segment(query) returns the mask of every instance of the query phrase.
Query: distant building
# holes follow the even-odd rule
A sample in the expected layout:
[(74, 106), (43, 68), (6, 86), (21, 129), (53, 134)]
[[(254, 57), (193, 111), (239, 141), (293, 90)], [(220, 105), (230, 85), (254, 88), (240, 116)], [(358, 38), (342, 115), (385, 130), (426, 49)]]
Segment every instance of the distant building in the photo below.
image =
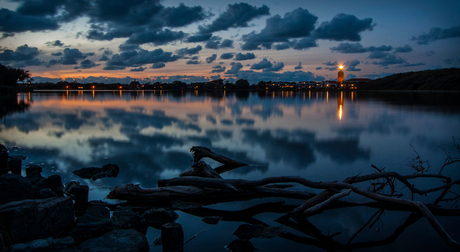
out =
[(343, 66), (341, 66), (343, 65), (339, 66), (338, 79), (338, 83), (343, 83), (344, 79), (344, 77)]

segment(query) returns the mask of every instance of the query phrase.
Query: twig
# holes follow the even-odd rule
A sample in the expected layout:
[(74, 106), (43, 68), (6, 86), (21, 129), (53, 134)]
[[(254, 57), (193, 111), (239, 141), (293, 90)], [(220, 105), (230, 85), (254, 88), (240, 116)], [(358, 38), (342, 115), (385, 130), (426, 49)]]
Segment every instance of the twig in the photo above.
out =
[(205, 230), (201, 231), (198, 233), (194, 235), (185, 241), (184, 242), (183, 244), (185, 245), (187, 243), (198, 236), (199, 235), (204, 232), (204, 231)]

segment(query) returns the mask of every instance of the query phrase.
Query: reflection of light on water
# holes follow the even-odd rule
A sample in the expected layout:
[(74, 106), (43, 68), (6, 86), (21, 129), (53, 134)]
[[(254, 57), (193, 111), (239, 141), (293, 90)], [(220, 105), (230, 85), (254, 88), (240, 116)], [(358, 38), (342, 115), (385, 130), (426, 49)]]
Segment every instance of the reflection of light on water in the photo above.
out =
[(342, 118), (343, 112), (343, 108), (341, 104), (339, 107), (338, 117), (339, 115), (339, 120), (343, 119)]

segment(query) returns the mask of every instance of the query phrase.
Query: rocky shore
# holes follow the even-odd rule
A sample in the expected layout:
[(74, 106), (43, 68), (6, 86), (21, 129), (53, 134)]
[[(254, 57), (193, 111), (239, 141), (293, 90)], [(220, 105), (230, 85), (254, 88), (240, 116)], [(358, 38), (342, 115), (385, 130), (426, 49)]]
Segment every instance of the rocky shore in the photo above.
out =
[[(41, 176), (42, 168), (36, 165), (25, 166), (26, 176), (21, 175), (22, 157), (8, 156), (8, 150), (0, 144), (0, 251), (16, 252), (23, 251), (34, 252), (42, 251), (65, 252), (118, 251), (149, 251), (149, 245), (145, 235), (149, 226), (158, 229), (164, 229), (167, 234), (170, 226), (162, 224), (173, 223), (179, 217), (175, 212), (157, 208), (145, 209), (133, 211), (130, 206), (118, 206), (111, 212), (107, 207), (96, 202), (88, 202), (88, 186), (81, 185), (74, 180), (63, 185), (60, 175), (54, 175), (47, 177)], [(116, 176), (118, 172), (118, 165), (108, 164), (101, 168), (84, 168), (74, 172), (93, 179)], [(181, 246), (183, 242), (175, 238), (168, 243)]]

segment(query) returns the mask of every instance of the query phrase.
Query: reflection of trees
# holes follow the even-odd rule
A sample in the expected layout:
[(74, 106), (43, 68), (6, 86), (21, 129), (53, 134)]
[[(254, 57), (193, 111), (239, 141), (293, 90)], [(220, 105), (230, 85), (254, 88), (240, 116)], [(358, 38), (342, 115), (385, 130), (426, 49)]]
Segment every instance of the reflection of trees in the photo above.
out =
[(24, 112), (28, 110), (30, 106), (30, 100), (26, 101), (22, 100), (18, 101), (17, 94), (13, 94), (11, 95), (4, 95), (0, 96), (0, 119), (5, 117), (5, 116)]

